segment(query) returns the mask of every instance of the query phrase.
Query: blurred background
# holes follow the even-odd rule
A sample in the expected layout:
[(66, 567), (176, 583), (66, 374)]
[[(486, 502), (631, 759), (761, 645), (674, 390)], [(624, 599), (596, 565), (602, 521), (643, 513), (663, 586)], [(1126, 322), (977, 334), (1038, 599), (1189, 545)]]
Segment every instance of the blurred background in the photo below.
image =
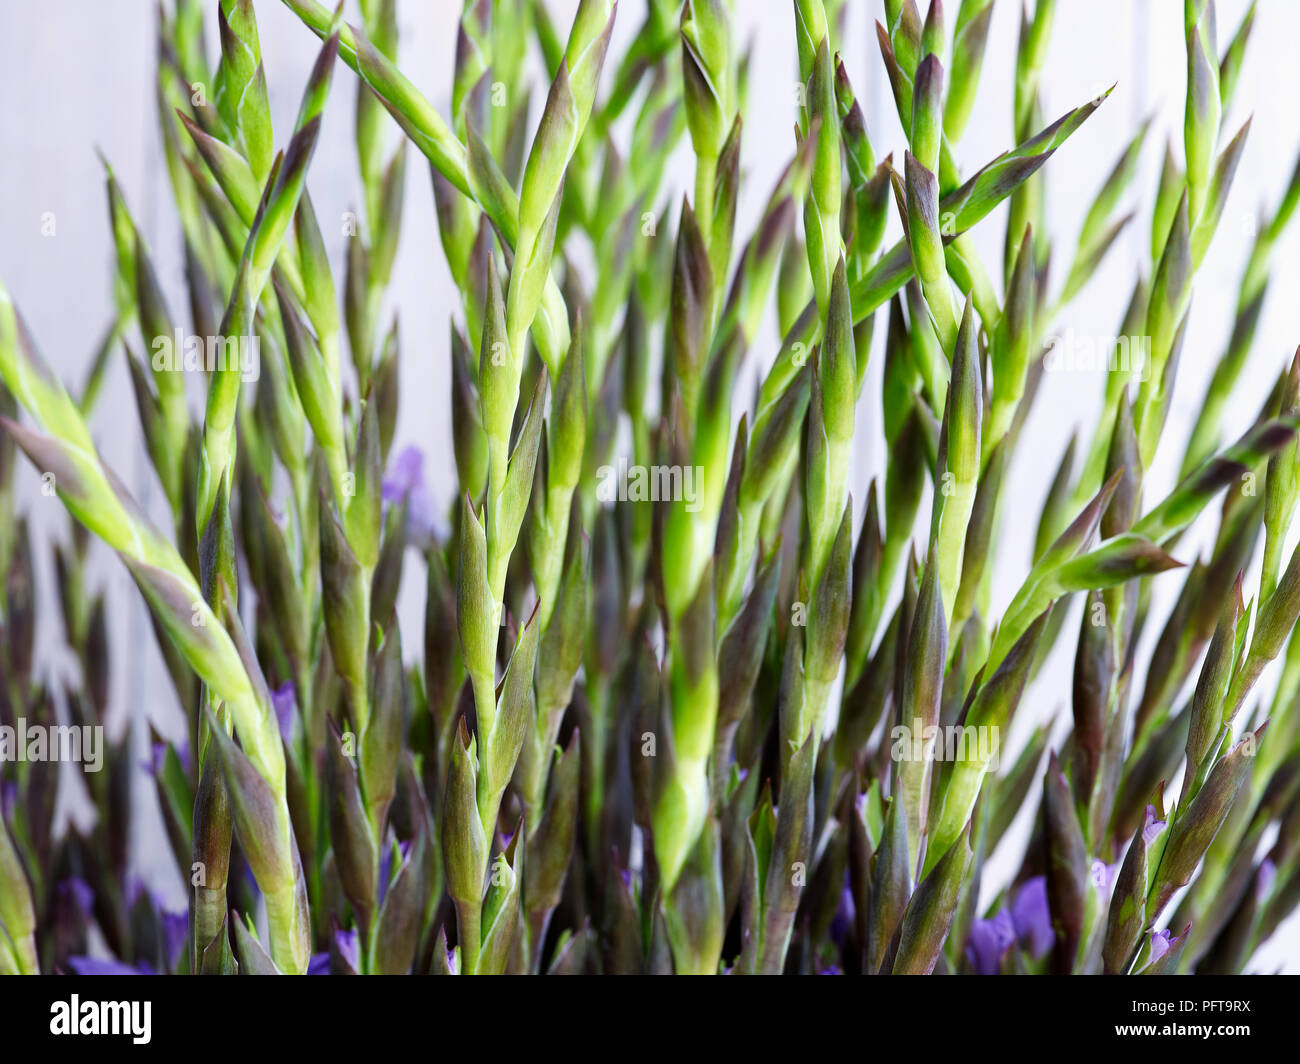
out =
[[(111, 165), (150, 248), (173, 310), (185, 308), (180, 232), (173, 210), (156, 122), (153, 0), (0, 0), (11, 45), (0, 76), (0, 273), (47, 359), (65, 381), (81, 383), (112, 316), (113, 251), (100, 153)], [(1094, 337), (1116, 334), (1137, 274), (1149, 270), (1150, 213), (1165, 143), (1180, 155), (1185, 69), (1181, 0), (1059, 0), (1041, 87), (1048, 120), (1116, 85), (1111, 97), (1046, 165), (1051, 235), (1067, 258), (1092, 198), (1141, 120), (1151, 117), (1138, 178), (1128, 198), (1136, 216), (1080, 296), (1058, 320), (1059, 331)], [(1262, 210), (1276, 206), (1300, 152), (1300, 112), (1294, 98), (1294, 42), (1300, 39), (1300, 3), (1260, 0), (1243, 73), (1224, 128), (1229, 135), (1250, 118), (1253, 126), (1218, 233), (1200, 273), (1165, 441), (1147, 478), (1149, 501), (1172, 487), (1182, 447), (1231, 328), (1240, 277)], [(456, 499), (449, 421), (449, 320), (458, 302), (439, 244), (427, 166), (414, 150), (408, 158), (404, 228), (383, 323), (399, 320), (403, 355), (397, 448), (411, 443), (425, 452), (428, 487), (442, 512)], [(747, 238), (794, 144), (796, 61), (790, 0), (735, 0), (736, 38), (753, 46), (737, 244)], [(1096, 417), (1105, 380), (1100, 374), (1048, 373), (1006, 482), (1004, 526), (997, 547), (994, 615), (1018, 587), (1028, 567), (1038, 512), (1070, 434)], [(145, 609), (120, 563), (101, 548), (95, 574), (109, 597), (113, 654), (112, 728), (134, 724), (143, 749), (146, 719), (168, 736), (184, 736), (183, 717), (159, 658)], [(1246, 428), (1300, 338), (1300, 224), (1290, 230), (1274, 253), (1274, 278), (1246, 374), (1224, 425), (1231, 435)], [(342, 216), (361, 205), (351, 122), (357, 79), (340, 63), (308, 184), (338, 277), (345, 249)], [(996, 0), (978, 99), (956, 157), (967, 174), (1010, 146), (1014, 61), (1021, 3)], [(838, 42), (879, 159), (904, 145), (875, 39), (884, 0), (847, 0), (847, 25)], [(442, 113), (447, 113), (460, 0), (398, 0), (401, 68)], [(273, 115), (280, 137), (290, 128), (319, 42), (279, 0), (257, 0), (256, 8)], [(166, 505), (144, 454), (125, 363), (115, 360), (92, 429), (104, 457), (150, 513)], [(49, 542), (68, 535), (62, 504), (41, 496), (36, 472), (23, 464), (17, 489), (38, 546), (38, 666), (52, 676), (73, 665), (62, 659)], [(1007, 743), (1012, 758), (1030, 723), (1052, 717), (1067, 723), (1076, 620), (1070, 619), (1048, 665), (1027, 694)], [(882, 470), (883, 437), (878, 423), (882, 320), (861, 406), (853, 489), (859, 515), (870, 478)], [(151, 886), (184, 903), (144, 776), (136, 799), (154, 832), (141, 832), (132, 860)], [(1300, 920), (1293, 918), (1255, 959), (1254, 970), (1300, 972)], [(1000, 274), (1005, 207), (975, 228), (973, 239), (993, 274)], [(409, 633), (422, 630), (423, 573), (407, 565), (400, 620)], [(617, 56), (642, 19), (642, 0), (622, 0), (610, 53)], [(678, 197), (693, 184), (688, 139), (684, 137), (664, 194)], [(1221, 48), (1248, 9), (1247, 0), (1217, 0)], [(751, 352), (750, 374), (767, 368), (779, 344), (774, 319)], [(1213, 529), (1202, 522), (1178, 545), (1179, 560), (1191, 562)], [(1154, 615), (1162, 626), (1177, 581), (1157, 581)], [(983, 888), (991, 897), (1014, 870), (994, 861)], [(548, 0), (556, 25), (567, 26), (577, 0)], [(74, 786), (64, 786), (64, 815), (85, 816)], [(211, 55), (217, 42), (214, 0), (207, 29)], [(1137, 659), (1145, 662), (1154, 633), (1149, 631)]]

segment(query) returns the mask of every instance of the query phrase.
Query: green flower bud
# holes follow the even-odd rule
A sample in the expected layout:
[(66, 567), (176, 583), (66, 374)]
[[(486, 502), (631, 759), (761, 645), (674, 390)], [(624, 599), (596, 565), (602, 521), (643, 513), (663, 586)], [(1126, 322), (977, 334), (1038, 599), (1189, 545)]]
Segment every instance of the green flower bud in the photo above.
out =
[(907, 905), (901, 928), (899, 945), (892, 969), (894, 974), (931, 974), (937, 964), (954, 918), (960, 896), (972, 859), (968, 828), (919, 885)]

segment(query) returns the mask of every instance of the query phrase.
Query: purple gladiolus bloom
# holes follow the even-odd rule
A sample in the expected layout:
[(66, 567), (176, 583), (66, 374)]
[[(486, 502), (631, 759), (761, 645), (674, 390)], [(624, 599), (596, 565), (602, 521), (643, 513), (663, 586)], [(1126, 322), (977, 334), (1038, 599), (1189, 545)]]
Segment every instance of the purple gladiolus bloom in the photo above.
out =
[(416, 446), (407, 446), (398, 454), (382, 484), (382, 497), (385, 502), (391, 504), (407, 503), (407, 516), (412, 528), (420, 535), (427, 535), (435, 531), (435, 514), (432, 498), (425, 484), (424, 471), (424, 455)]
[(975, 974), (986, 975), (1000, 974), (1003, 959), (1017, 938), (1016, 929), (1010, 912), (1003, 908), (993, 918), (977, 920), (972, 928), (966, 951), (966, 957)]
[(326, 975), (330, 974), (330, 954), (326, 952), (311, 954), (306, 974), (309, 975)]
[(69, 964), (77, 974), (90, 976), (95, 975), (156, 975), (157, 973), (147, 962), (141, 962), (136, 966), (129, 965), (114, 959), (104, 959), (81, 956), (72, 956), (67, 959)]
[(283, 740), (287, 743), (292, 742), (295, 720), (296, 693), (292, 681), (287, 681), (271, 693), (272, 705)]
[(1045, 876), (1036, 876), (1025, 882), (1020, 889), (1012, 905), (1011, 916), (1017, 937), (1022, 947), (1026, 948), (1035, 960), (1041, 959), (1051, 949), (1054, 938), (1048, 901)]
[(1155, 963), (1165, 956), (1178, 941), (1167, 928), (1152, 935), (1150, 963)]
[(1089, 879), (1092, 886), (1102, 895), (1108, 896), (1119, 870), (1119, 862), (1108, 864), (1100, 860), (1094, 860), (1091, 867)]
[(341, 957), (354, 972), (360, 972), (361, 968), (359, 957), (359, 937), (357, 931), (339, 930), (334, 931), (334, 939), (335, 945)]
[(384, 478), (382, 488), (383, 500), (392, 503), (399, 502), (406, 498), (415, 490), (423, 485), (424, 455), (417, 447), (408, 445), (400, 451), (393, 463), (388, 475)]

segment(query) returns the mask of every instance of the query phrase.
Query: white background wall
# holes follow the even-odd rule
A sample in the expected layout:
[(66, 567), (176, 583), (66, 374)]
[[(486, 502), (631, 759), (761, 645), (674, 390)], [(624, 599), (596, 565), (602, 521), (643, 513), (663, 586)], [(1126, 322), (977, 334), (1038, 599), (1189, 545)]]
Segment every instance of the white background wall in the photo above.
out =
[[(0, 72), (0, 274), (48, 358), (66, 381), (81, 381), (111, 313), (112, 246), (97, 148), (110, 161), (152, 251), (178, 320), (185, 309), (179, 238), (162, 161), (154, 104), (154, 0), (0, 0), (9, 44)], [(1147, 269), (1150, 204), (1165, 138), (1181, 143), (1184, 58), (1179, 0), (1060, 0), (1042, 84), (1049, 120), (1118, 82), (1114, 95), (1048, 164), (1050, 220), (1061, 272), (1091, 198), (1141, 117), (1154, 113), (1136, 193), (1138, 219), (1058, 326), (1091, 336), (1116, 331), (1137, 271)], [(1167, 439), (1148, 478), (1148, 500), (1171, 486), (1181, 446), (1230, 329), (1239, 278), (1260, 206), (1276, 204), (1300, 149), (1300, 111), (1294, 103), (1294, 42), (1300, 38), (1300, 3), (1262, 0), (1247, 61), (1225, 129), (1233, 131), (1253, 113), (1252, 132), (1218, 236), (1200, 273)], [(426, 449), (431, 488), (441, 504), (454, 498), (447, 395), (447, 332), (456, 301), (438, 242), (427, 169), (412, 150), (404, 225), (389, 309), (400, 317), (404, 353), (399, 439)], [(747, 237), (792, 146), (794, 53), (790, 0), (736, 0), (737, 38), (754, 42), (739, 241)], [(1008, 481), (1009, 512), (999, 543), (995, 607), (1005, 603), (1024, 575), (1041, 500), (1071, 431), (1089, 422), (1099, 407), (1102, 379), (1048, 374)], [(122, 568), (105, 552), (96, 574), (111, 598), (115, 655), (113, 703), (116, 722), (152, 720), (170, 734), (181, 734), (181, 717), (160, 666), (145, 613)], [(1244, 429), (1300, 336), (1300, 302), (1295, 298), (1300, 232), (1297, 226), (1276, 250), (1271, 293), (1228, 430)], [(340, 278), (344, 239), (328, 221), (359, 205), (359, 188), (351, 137), (355, 77), (340, 63), (309, 184)], [(1008, 147), (1019, 2), (996, 0), (978, 103), (957, 155), (967, 173)], [(401, 67), (446, 115), (459, 1), (399, 0)], [(840, 47), (864, 108), (877, 158), (904, 146), (874, 39), (882, 0), (848, 0), (849, 23)], [(280, 141), (289, 128), (318, 42), (280, 2), (259, 0), (257, 11), (272, 108)], [(141, 447), (127, 375), (119, 360), (112, 371), (93, 427), (104, 457), (155, 512), (162, 501)], [(1067, 717), (1074, 628), (1070, 623), (1049, 667), (1026, 697), (1023, 718)], [(870, 391), (862, 404), (854, 489), (858, 502), (883, 458), (876, 398)], [(35, 476), (24, 466), (19, 491), (41, 542), (66, 528), (61, 506), (39, 497)], [(1300, 926), (1295, 919), (1255, 967), (1300, 971)], [(1001, 212), (976, 229), (976, 242), (991, 270), (1001, 259)], [(41, 623), (42, 664), (55, 673), (68, 665), (58, 656), (56, 615), (46, 608)], [(623, 0), (613, 46), (615, 55), (642, 19), (641, 2)], [(1220, 43), (1226, 43), (1248, 5), (1244, 0), (1218, 0)], [(150, 856), (147, 838), (139, 859), (146, 874), (181, 897), (174, 875)], [(403, 624), (418, 632), (421, 612), (417, 587), (403, 594)], [(690, 188), (690, 159), (684, 151), (673, 161), (672, 187)], [(774, 330), (757, 345), (756, 360), (765, 366), (777, 347)], [(566, 26), (577, 0), (554, 0), (556, 25)], [(1202, 527), (1178, 555), (1189, 562), (1209, 530)], [(38, 572), (47, 593), (54, 574), (46, 556)], [(42, 236), (43, 213), (54, 212), (55, 235)], [(881, 359), (877, 345), (870, 379), (878, 386)]]

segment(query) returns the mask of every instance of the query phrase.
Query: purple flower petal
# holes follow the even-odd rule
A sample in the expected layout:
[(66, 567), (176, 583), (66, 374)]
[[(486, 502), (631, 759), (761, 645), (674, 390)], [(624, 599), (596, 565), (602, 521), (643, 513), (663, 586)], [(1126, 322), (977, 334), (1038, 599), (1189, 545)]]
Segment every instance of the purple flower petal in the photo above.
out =
[(262, 897), (261, 889), (250, 867), (245, 863), (242, 867), (242, 879), (254, 900), (258, 899)]
[(1178, 940), (1166, 929), (1153, 934), (1150, 949), (1150, 963), (1155, 963), (1165, 956)]
[(382, 902), (386, 894), (392, 869), (392, 846), (385, 846), (380, 857), (377, 888), (379, 901)]
[(999, 975), (1006, 952), (1016, 943), (1017, 934), (1011, 913), (1002, 908), (993, 918), (977, 920), (972, 927), (966, 950), (966, 956), (974, 972), (981, 975)]
[(829, 965), (819, 971), (818, 975), (843, 975), (842, 969), (836, 965)]
[(311, 954), (306, 975), (326, 975), (330, 974), (330, 954), (326, 952)]
[(407, 502), (407, 519), (418, 534), (427, 535), (435, 530), (436, 522), (432, 498), (425, 483), (424, 472), (425, 456), (416, 446), (407, 446), (398, 454), (382, 484), (382, 498), (387, 504), (394, 505)]
[(161, 776), (164, 769), (168, 744), (162, 741), (155, 741), (150, 744), (150, 759), (143, 764), (144, 770), (156, 778)]
[(271, 693), (272, 705), (283, 740), (287, 743), (292, 742), (296, 715), (296, 693), (292, 681), (287, 681)]
[(1167, 821), (1158, 818), (1155, 809), (1152, 805), (1147, 805), (1146, 809), (1142, 834), (1144, 845), (1149, 847), (1167, 825)]
[(382, 489), (383, 500), (394, 503), (399, 502), (408, 496), (417, 486), (422, 486), (424, 479), (424, 455), (418, 447), (409, 444), (399, 452), (393, 462), (388, 475), (384, 479)]
[(842, 946), (852, 930), (856, 920), (856, 909), (852, 892), (846, 882), (841, 894), (840, 901), (829, 928), (829, 934), (832, 941), (838, 946)]
[(1026, 948), (1035, 960), (1041, 959), (1051, 949), (1054, 939), (1048, 902), (1045, 876), (1037, 876), (1026, 881), (1017, 894), (1011, 909), (1011, 916), (1017, 937), (1022, 947)]
[(361, 968), (359, 960), (359, 937), (356, 931), (337, 929), (334, 934), (335, 945), (341, 957), (354, 972), (360, 972)]
[(69, 964), (78, 975), (156, 975), (156, 971), (144, 961), (135, 966), (128, 965), (115, 959), (104, 959), (81, 956), (72, 956), (67, 959)]
[(1271, 893), (1277, 877), (1277, 868), (1273, 860), (1266, 857), (1262, 862), (1257, 872), (1257, 896), (1261, 898), (1267, 898)]
[(1089, 879), (1092, 886), (1102, 895), (1108, 896), (1119, 870), (1120, 863), (1108, 864), (1100, 860), (1094, 860), (1091, 867)]
[(163, 934), (165, 955), (169, 964), (173, 966), (177, 963), (181, 952), (187, 940), (189, 924), (187, 910), (169, 911), (160, 908), (160, 918)]

